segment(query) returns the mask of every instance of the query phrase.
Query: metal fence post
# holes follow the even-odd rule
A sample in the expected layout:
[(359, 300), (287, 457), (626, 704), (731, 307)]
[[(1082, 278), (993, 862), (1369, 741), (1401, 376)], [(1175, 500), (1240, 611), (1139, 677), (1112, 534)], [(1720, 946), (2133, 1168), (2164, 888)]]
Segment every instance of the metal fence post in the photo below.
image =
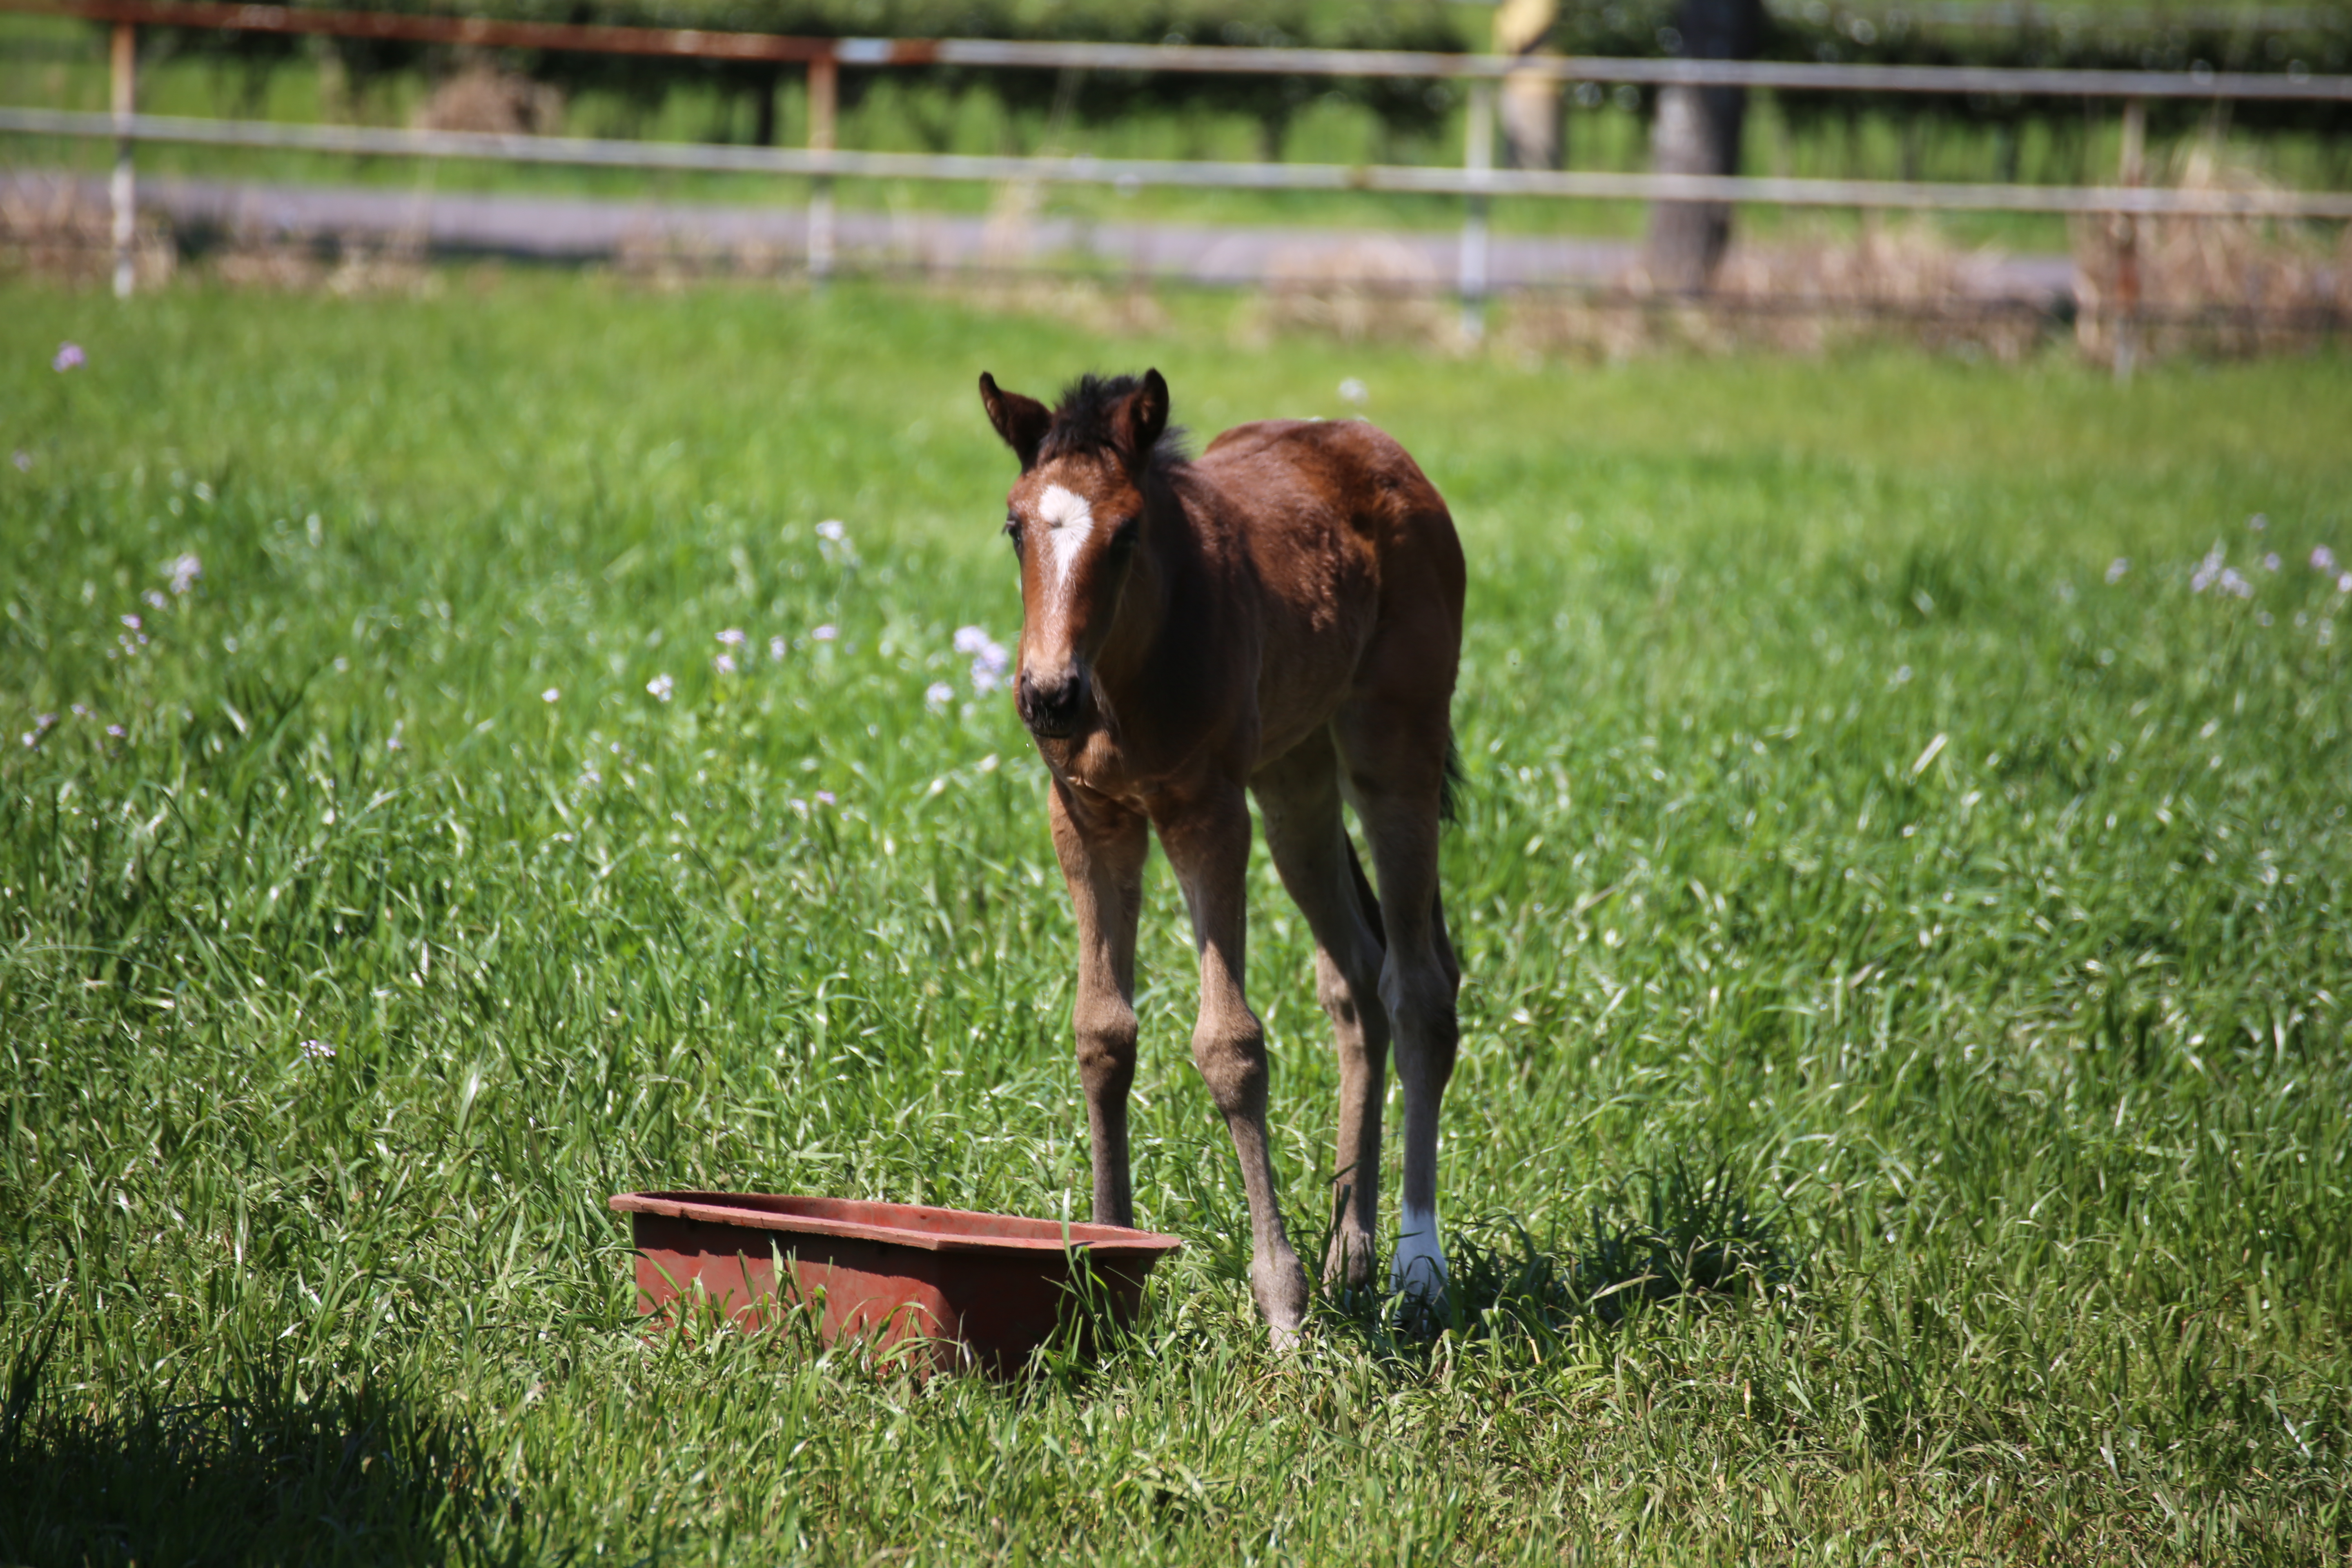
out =
[(1470, 87), (1465, 140), (1465, 168), (1474, 188), (1465, 198), (1465, 220), (1460, 243), (1458, 279), (1463, 337), (1475, 343), (1483, 338), (1489, 271), (1488, 196), (1477, 188), (1493, 168), (1492, 144), (1495, 117), (1495, 85), (1490, 79), (1478, 79)]
[[(832, 153), (836, 145), (838, 67), (835, 58), (825, 56), (811, 60), (808, 68), (809, 150), (815, 153)], [(807, 220), (807, 268), (812, 283), (821, 284), (831, 276), (835, 262), (835, 211), (832, 176), (820, 174), (813, 182)]]
[(135, 202), (133, 142), (129, 135), (129, 122), (135, 111), (136, 26), (129, 23), (118, 23), (112, 27), (110, 55), (110, 107), (117, 129), (115, 158), (110, 184), (113, 293), (120, 299), (129, 299), (135, 288)]
[[(2141, 283), (2138, 248), (2138, 216), (2124, 213), (2116, 225), (2116, 318), (2113, 370), (2117, 382), (2128, 382), (2133, 374), (2137, 348), (2137, 320)], [(2126, 100), (2123, 110), (2119, 182), (2126, 188), (2139, 188), (2145, 177), (2146, 101), (2135, 97)]]

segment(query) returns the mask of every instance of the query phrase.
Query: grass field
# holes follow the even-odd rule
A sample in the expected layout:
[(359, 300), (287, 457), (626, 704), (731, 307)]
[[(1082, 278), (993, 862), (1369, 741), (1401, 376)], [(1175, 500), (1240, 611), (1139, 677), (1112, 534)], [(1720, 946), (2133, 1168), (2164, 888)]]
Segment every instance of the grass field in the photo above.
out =
[[(0, 535), (0, 1563), (1922, 1561), (2343, 1563), (2352, 1551), (2352, 596), (2312, 552), (2352, 552), (2352, 363), (2161, 368), (2124, 389), (2061, 358), (2008, 370), (1895, 353), (1533, 369), (1308, 342), (1237, 347), (1216, 302), (1181, 302), (1166, 338), (1118, 342), (888, 291), (633, 293), (594, 279), (479, 275), (429, 299), (1, 293)], [(778, 1335), (642, 1340), (609, 1192), (671, 1184), (817, 1192), (1062, 1215), (1085, 1202), (1084, 1121), (1066, 1037), (1072, 933), (1045, 833), (1040, 772), (1003, 695), (972, 693), (953, 630), (1013, 631), (1018, 595), (995, 524), (1011, 465), (978, 413), (976, 372), (1040, 393), (1083, 367), (1151, 363), (1197, 431), (1262, 415), (1341, 415), (1350, 375), (1452, 500), (1474, 562), (1459, 727), (1469, 785), (1445, 866), (1468, 981), (1442, 1173), (1462, 1280), (1627, 1279), (1620, 1244), (1704, 1206), (1675, 1174), (1711, 1175), (1777, 1250), (1746, 1289), (1593, 1310), (1563, 1286), (1463, 1315), (1432, 1345), (1335, 1303), (1297, 1356), (1270, 1355), (1247, 1305), (1242, 1198), (1229, 1145), (1188, 1060), (1190, 945), (1163, 867), (1146, 909), (1136, 1142), (1139, 1216), (1189, 1244), (1155, 1279), (1146, 1325), (1093, 1376), (915, 1384)], [(1249, 983), (1274, 1044), (1275, 1137), (1296, 1235), (1318, 1237), (1335, 1079), (1301, 928), (1260, 863)]]

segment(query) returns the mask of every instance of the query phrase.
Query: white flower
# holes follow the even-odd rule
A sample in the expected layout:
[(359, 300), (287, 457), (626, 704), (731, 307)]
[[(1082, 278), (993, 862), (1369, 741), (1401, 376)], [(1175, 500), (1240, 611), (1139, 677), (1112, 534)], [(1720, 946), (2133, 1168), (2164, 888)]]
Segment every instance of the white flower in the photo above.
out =
[(169, 606), (169, 601), (161, 591), (151, 589), (142, 593), (142, 599), (154, 610), (166, 610)]
[(176, 595), (185, 595), (203, 573), (201, 562), (195, 554), (184, 552), (165, 564), (164, 570), (172, 593)]
[(2217, 542), (2201, 561), (2192, 574), (2190, 584), (2192, 592), (2201, 594), (2220, 578), (2224, 569), (2224, 548)]
[(976, 654), (992, 642), (988, 634), (980, 626), (968, 625), (958, 628), (953, 635), (952, 645), (956, 654), (968, 657)]
[(990, 641), (973, 655), (970, 673), (975, 691), (985, 694), (1004, 685), (1011, 660), (1008, 651), (1001, 645)]
[(769, 655), (772, 660), (780, 662), (785, 658), (788, 649), (788, 640), (782, 635), (771, 636), (768, 645)]
[(2339, 594), (2352, 595), (2352, 571), (2348, 571), (2338, 576), (2336, 585)]
[(814, 627), (810, 635), (814, 641), (824, 642), (834, 641), (839, 637), (838, 627), (829, 623)]
[(2274, 573), (2281, 569), (2281, 557), (2275, 552), (2269, 552), (2264, 555), (2262, 562), (2263, 569)]
[(1911, 667), (1906, 664), (1898, 667), (1894, 673), (1892, 679), (1893, 684), (1899, 685), (1906, 683), (1912, 679), (1914, 673)]
[(924, 695), (927, 707), (934, 713), (944, 712), (953, 699), (953, 689), (945, 682), (934, 682), (927, 688)]
[(559, 688), (551, 686), (541, 693), (542, 701), (551, 704), (557, 702), (561, 697), (561, 691)]
[(715, 671), (722, 675), (732, 675), (738, 672), (737, 661), (731, 654), (723, 652), (714, 657), (713, 667)]
[(847, 540), (845, 526), (837, 520), (827, 520), (818, 523), (815, 528), (821, 554), (826, 562), (836, 564), (855, 563), (856, 558), (854, 548)]
[(2253, 590), (2252, 584), (2233, 568), (2225, 568), (2220, 575), (2219, 584), (2223, 591), (2242, 598), (2250, 597)]
[(1355, 377), (1349, 377), (1343, 380), (1338, 387), (1339, 395), (1345, 402), (1360, 406), (1365, 405), (1369, 399), (1368, 388), (1363, 381)]
[(646, 683), (646, 689), (659, 701), (667, 703), (672, 699), (675, 684), (672, 677), (667, 673), (661, 673)]
[(299, 1055), (306, 1060), (319, 1060), (331, 1058), (337, 1055), (336, 1047), (326, 1042), (316, 1039), (309, 1039), (300, 1043)]
[(2110, 586), (2120, 581), (2129, 571), (2129, 563), (2127, 558), (2116, 557), (2105, 571), (2105, 581)]
[(2337, 563), (2335, 554), (2328, 546), (2322, 544), (2314, 548), (2309, 558), (2311, 568), (2323, 574), (2333, 571)]
[(730, 627), (716, 634), (716, 640), (725, 647), (731, 649), (742, 646), (745, 641), (745, 635), (740, 629)]
[(816, 803), (828, 806), (835, 805), (836, 800), (834, 792), (824, 790), (815, 791), (814, 797)]

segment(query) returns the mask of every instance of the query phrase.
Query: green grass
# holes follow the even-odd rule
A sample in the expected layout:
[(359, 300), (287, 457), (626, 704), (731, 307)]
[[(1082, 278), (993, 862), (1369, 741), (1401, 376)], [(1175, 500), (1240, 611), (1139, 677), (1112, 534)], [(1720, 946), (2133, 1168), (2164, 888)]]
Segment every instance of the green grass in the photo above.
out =
[[(2058, 357), (2011, 370), (1895, 353), (1538, 368), (1305, 342), (1237, 347), (1217, 301), (1181, 302), (1166, 338), (1118, 342), (884, 290), (631, 292), (593, 279), (474, 275), (425, 300), (0, 291), (0, 1562), (1626, 1561), (2342, 1562), (2352, 1544), (2352, 1097), (2347, 605), (2308, 552), (2352, 552), (2352, 367), (2340, 358), (2154, 370), (2126, 389)], [(1018, 598), (993, 521), (1010, 466), (977, 411), (976, 372), (1040, 393), (1081, 368), (1154, 363), (1196, 430), (1265, 415), (1339, 415), (1350, 374), (1454, 503), (1475, 565), (1458, 721), (1470, 782), (1445, 874), (1468, 980), (1442, 1171), (1464, 1280), (1530, 1286), (1520, 1309), (1421, 1345), (1334, 1310), (1298, 1355), (1271, 1356), (1249, 1310), (1233, 1155), (1188, 1060), (1190, 954), (1175, 890), (1156, 865), (1145, 920), (1136, 1150), (1140, 1217), (1189, 1244), (1155, 1279), (1143, 1331), (1091, 1377), (915, 1384), (779, 1335), (641, 1339), (609, 1192), (668, 1184), (817, 1192), (1062, 1215), (1085, 1200), (1084, 1124), (1066, 1036), (1072, 934), (1045, 830), (1039, 768), (1003, 698), (969, 699), (952, 629), (1013, 630)], [(1248, 979), (1273, 1040), (1276, 1160), (1297, 1234), (1318, 1236), (1335, 1080), (1299, 923), (1259, 861)], [(1570, 1310), (1682, 1224), (1773, 1248), (1755, 1289)], [(2190, 583), (2217, 540), (2252, 596)], [(743, 673), (711, 668), (726, 627), (751, 637)]]

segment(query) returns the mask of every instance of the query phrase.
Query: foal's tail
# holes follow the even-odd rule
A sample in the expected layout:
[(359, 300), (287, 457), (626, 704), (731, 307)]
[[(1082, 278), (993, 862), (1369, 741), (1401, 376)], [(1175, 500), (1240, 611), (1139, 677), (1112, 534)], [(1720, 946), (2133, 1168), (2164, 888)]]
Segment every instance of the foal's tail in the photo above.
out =
[(1460, 797), (1466, 785), (1466, 777), (1457, 742), (1449, 731), (1440, 796), (1440, 818), (1444, 823), (1457, 822)]

